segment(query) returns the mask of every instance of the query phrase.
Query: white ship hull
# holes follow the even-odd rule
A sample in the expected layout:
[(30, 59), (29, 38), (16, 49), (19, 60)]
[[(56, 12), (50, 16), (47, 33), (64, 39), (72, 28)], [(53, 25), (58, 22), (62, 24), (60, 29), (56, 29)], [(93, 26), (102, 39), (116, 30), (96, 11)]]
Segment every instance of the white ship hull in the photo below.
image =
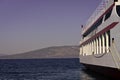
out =
[[(101, 13), (97, 15), (95, 15), (95, 17), (92, 16), (93, 19), (89, 19), (89, 20), (86, 26), (88, 26), (87, 27), (83, 29), (82, 34), (82, 38), (80, 42), (80, 62), (86, 66), (87, 68), (94, 69), (94, 70), (105, 74), (105, 75), (109, 75), (115, 77), (116, 79), (120, 79), (120, 46), (120, 0), (104, 0), (108, 2), (104, 2), (105, 4), (106, 5), (102, 7), (103, 9), (96, 13)], [(110, 72), (107, 72), (108, 71)]]

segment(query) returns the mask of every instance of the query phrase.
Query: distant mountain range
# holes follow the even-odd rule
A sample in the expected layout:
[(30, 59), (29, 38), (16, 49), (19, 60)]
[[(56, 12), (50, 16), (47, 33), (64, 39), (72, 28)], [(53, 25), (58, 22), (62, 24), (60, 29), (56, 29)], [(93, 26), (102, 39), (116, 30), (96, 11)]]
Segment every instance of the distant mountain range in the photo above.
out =
[(54, 47), (50, 47), (41, 49), (28, 52), (19, 54), (10, 55), (4, 56), (0, 56), (0, 59), (34, 59), (49, 58), (78, 58), (79, 56), (79, 50), (78, 46), (56, 46)]
[(0, 56), (4, 56), (8, 54), (4, 54), (0, 53)]

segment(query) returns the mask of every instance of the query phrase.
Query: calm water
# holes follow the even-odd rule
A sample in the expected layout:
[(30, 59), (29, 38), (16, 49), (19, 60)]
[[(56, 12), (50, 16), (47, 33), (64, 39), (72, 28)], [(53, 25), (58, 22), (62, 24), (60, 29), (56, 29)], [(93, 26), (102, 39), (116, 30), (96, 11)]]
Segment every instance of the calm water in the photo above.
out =
[(108, 80), (106, 79), (100, 75), (97, 74), (92, 72), (88, 72), (81, 70), (82, 67), (80, 63), (79, 64), (79, 59), (31, 59), (27, 60), (0, 60), (0, 80)]

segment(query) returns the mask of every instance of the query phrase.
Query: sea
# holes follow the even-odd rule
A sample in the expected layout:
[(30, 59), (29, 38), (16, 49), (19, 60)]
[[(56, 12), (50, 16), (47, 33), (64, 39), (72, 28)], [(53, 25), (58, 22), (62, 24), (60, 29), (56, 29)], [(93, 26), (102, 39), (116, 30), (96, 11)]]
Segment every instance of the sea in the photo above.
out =
[(104, 77), (100, 74), (90, 71), (84, 70), (84, 66), (81, 64), (80, 63), (78, 58), (71, 58), (67, 59), (63, 58), (65, 59), (1, 59), (0, 62), (0, 80), (109, 80), (105, 77)]

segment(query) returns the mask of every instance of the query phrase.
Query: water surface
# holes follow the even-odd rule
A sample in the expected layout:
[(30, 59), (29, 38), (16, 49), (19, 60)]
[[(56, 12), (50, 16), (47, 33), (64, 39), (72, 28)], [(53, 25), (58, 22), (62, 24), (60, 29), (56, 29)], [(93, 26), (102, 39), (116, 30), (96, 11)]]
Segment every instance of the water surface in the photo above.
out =
[(86, 71), (88, 72), (82, 70), (82, 66), (83, 67), (79, 62), (79, 59), (25, 59), (19, 60), (21, 59), (13, 59), (9, 60), (11, 59), (7, 60), (0, 60), (0, 80), (107, 80), (106, 78), (100, 75), (90, 71), (91, 72)]

